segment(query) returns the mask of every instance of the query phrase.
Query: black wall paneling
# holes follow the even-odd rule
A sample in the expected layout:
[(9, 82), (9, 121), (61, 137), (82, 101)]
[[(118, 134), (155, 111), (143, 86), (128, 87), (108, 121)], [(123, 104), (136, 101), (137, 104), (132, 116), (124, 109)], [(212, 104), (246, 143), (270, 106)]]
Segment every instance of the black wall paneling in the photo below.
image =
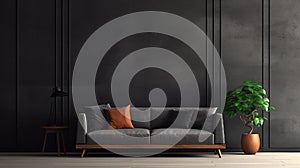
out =
[[(262, 84), (269, 94), (272, 104), (276, 106), (277, 110), (270, 114), (264, 114), (268, 119), (263, 128), (255, 129), (261, 136), (261, 149), (267, 151), (285, 151), (299, 150), (300, 128), (298, 105), (300, 82), (297, 77), (300, 62), (298, 58), (300, 38), (299, 34), (300, 2), (296, 0), (251, 0), (192, 0), (188, 1), (180, 0), (92, 0), (88, 1), (80, 0), (28, 0), (24, 1), (16, 0), (3, 0), (0, 11), (2, 24), (0, 29), (3, 33), (2, 38), (0, 63), (1, 91), (0, 103), (1, 111), (0, 126), (3, 130), (3, 136), (0, 140), (0, 151), (40, 151), (43, 138), (43, 133), (39, 126), (47, 123), (50, 105), (50, 100), (49, 96), (53, 87), (58, 86), (70, 93), (69, 97), (56, 99), (56, 109), (57, 121), (70, 127), (65, 134), (69, 151), (74, 151), (77, 118), (73, 107), (71, 91), (72, 71), (79, 51), (86, 40), (94, 31), (104, 24), (113, 19), (128, 13), (147, 10), (159, 10), (177, 14), (190, 20), (200, 27), (208, 36), (207, 40), (211, 40), (220, 54), (226, 73), (228, 90), (238, 86), (245, 79), (256, 81)], [(98, 72), (96, 80), (96, 92), (100, 103), (105, 102), (113, 103), (108, 92), (110, 73), (115, 65), (131, 51), (145, 46), (157, 46), (172, 50), (188, 62), (192, 60), (193, 55), (183, 43), (171, 37), (158, 34), (149, 33), (130, 37), (123, 39), (106, 54), (105, 59), (99, 68), (105, 73)], [(213, 53), (213, 49), (207, 45), (206, 51), (207, 55), (205, 62), (194, 62), (190, 65), (198, 68), (196, 74), (199, 81), (204, 81), (200, 83), (201, 103), (202, 107), (207, 105), (220, 106), (221, 99), (210, 102), (211, 96), (220, 97), (221, 86), (219, 81), (222, 77), (220, 71), (221, 62), (217, 61), (217, 53)], [(138, 97), (148, 96), (148, 91), (158, 83), (142, 79), (145, 74), (158, 80), (162, 80), (161, 87), (171, 86), (167, 89), (176, 89), (167, 74), (155, 75), (156, 70), (146, 70), (137, 75), (131, 89), (131, 95), (136, 106), (142, 106), (147, 105), (147, 101), (141, 101)], [(229, 151), (240, 150), (240, 138), (242, 133), (247, 131), (239, 120), (225, 117), (226, 139), (227, 146)], [(177, 106), (180, 98), (170, 98), (168, 106)], [(55, 145), (54, 136), (50, 143), (48, 149), (54, 149)], [(208, 77), (204, 67), (214, 72), (212, 77)], [(213, 83), (209, 83), (209, 78), (213, 78)], [(143, 81), (148, 81), (146, 85)]]
[[(81, 47), (87, 38), (97, 29), (105, 23), (113, 19), (125, 14), (139, 11), (154, 10), (170, 12), (180, 15), (191, 20), (192, 21), (204, 30), (206, 26), (206, 0), (195, 0), (182, 3), (182, 0), (172, 1), (172, 5), (170, 6), (171, 1), (141, 1), (137, 0), (130, 3), (123, 1), (92, 1), (92, 3), (88, 3), (76, 0), (71, 3), (71, 39), (72, 64), (75, 59)], [(111, 76), (110, 72), (113, 72), (113, 68), (121, 59), (132, 51), (142, 47), (157, 46), (165, 48), (175, 52), (186, 60), (191, 62), (191, 59), (187, 57), (191, 55), (184, 45), (175, 45), (175, 40), (170, 37), (157, 34), (148, 34), (150, 33), (139, 36), (135, 36), (124, 39), (128, 41), (119, 43), (114, 46), (116, 48), (108, 52), (103, 60), (103, 67), (101, 64), (99, 67), (98, 75), (96, 79), (96, 89), (97, 97), (100, 102), (108, 102), (113, 103), (110, 97), (110, 91), (109, 91)], [(150, 81), (148, 84), (138, 80), (139, 85), (142, 90), (132, 90), (133, 97), (143, 95), (143, 92), (155, 85), (155, 80)], [(192, 66), (202, 69), (196, 71), (200, 81), (204, 81), (206, 77), (205, 67), (200, 62), (194, 61)], [(163, 87), (174, 87), (171, 85), (162, 78), (158, 78), (156, 81), (162, 81)], [(178, 106), (176, 98), (175, 97), (169, 101), (169, 106)], [(201, 94), (201, 105), (206, 106), (206, 98), (205, 94)], [(206, 93), (206, 82), (201, 82), (201, 93)], [(135, 106), (147, 106), (144, 101), (139, 103), (137, 99)]]
[[(64, 116), (63, 117), (64, 125), (70, 125), (70, 118), (72, 118), (76, 121), (76, 115), (70, 112), (72, 108), (72, 104), (71, 99), (72, 99), (71, 88), (71, 59), (70, 52), (71, 48), (70, 39), (71, 38), (70, 34), (71, 30), (70, 23), (70, 3), (72, 3), (68, 0), (64, 0), (62, 4), (62, 34), (62, 41), (63, 45), (62, 50), (63, 55), (62, 58), (63, 62), (62, 73), (62, 85), (61, 85), (63, 90), (69, 93), (69, 97), (62, 99), (62, 108)], [(73, 130), (68, 129), (67, 132), (66, 137), (69, 143), (67, 144), (67, 148), (72, 149), (74, 148), (75, 142), (75, 132), (73, 128)]]
[(17, 118), (16, 107), (17, 96), (16, 87), (17, 83), (16, 77), (17, 73), (16, 68), (17, 55), (16, 51), (17, 45), (17, 22), (16, 24), (17, 14), (16, 9), (17, 5), (15, 0), (6, 0), (8, 1), (3, 1), (0, 7), (1, 29), (2, 34), (1, 34), (0, 57), (0, 79), (1, 77), (0, 88), (1, 92), (0, 101), (1, 116), (0, 123), (1, 132), (2, 132), (0, 140), (0, 149), (5, 150), (11, 150), (15, 148), (17, 143), (16, 141), (17, 139), (16, 134), (17, 128), (16, 116)]
[(24, 1), (19, 1), (19, 79), (18, 87), (19, 89), (18, 120), (18, 150), (35, 151), (40, 150), (43, 138), (43, 133), (39, 126), (47, 123), (50, 105), (50, 100), (49, 95), (51, 94), (51, 90), (55, 82), (55, 46), (56, 42), (55, 37), (56, 37), (55, 30), (55, 1), (51, 0), (46, 0), (42, 1), (38, 0), (28, 0)]

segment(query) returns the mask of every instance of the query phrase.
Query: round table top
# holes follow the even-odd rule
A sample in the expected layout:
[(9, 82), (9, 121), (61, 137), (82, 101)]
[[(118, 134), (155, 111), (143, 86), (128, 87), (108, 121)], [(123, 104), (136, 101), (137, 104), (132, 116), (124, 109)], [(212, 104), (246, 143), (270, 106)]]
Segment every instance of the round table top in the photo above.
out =
[(65, 129), (69, 127), (67, 126), (54, 126), (56, 125), (50, 126), (48, 126), (44, 125), (46, 126), (41, 126), (41, 128), (46, 129)]

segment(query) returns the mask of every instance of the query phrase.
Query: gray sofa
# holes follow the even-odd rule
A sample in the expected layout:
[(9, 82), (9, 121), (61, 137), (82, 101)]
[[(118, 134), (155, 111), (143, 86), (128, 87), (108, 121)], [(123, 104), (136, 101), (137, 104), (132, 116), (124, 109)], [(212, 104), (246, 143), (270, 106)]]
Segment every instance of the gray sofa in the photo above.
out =
[(84, 108), (83, 112), (78, 115), (79, 120), (77, 130), (77, 136), (76, 149), (82, 149), (82, 158), (85, 154), (87, 149), (99, 149), (104, 147), (107, 148), (119, 148), (123, 149), (130, 148), (169, 148), (172, 144), (172, 148), (183, 149), (213, 149), (221, 158), (221, 149), (226, 149), (223, 122), (222, 114), (216, 112), (216, 108), (191, 108), (187, 107), (183, 108), (175, 108), (171, 107), (165, 108), (154, 107), (148, 108), (131, 108), (130, 113), (134, 129), (109, 129), (104, 110), (109, 107), (104, 106), (100, 106), (100, 110), (96, 110), (97, 106)]

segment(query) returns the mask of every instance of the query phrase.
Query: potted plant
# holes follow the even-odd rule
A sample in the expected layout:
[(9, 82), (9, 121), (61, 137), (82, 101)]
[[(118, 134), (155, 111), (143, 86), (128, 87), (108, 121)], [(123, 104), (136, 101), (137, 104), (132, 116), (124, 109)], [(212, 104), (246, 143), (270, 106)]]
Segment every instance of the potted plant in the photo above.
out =
[(270, 106), (269, 100), (266, 96), (266, 91), (258, 83), (245, 80), (243, 83), (243, 85), (233, 90), (228, 92), (224, 109), (227, 115), (229, 115), (232, 119), (238, 115), (243, 124), (250, 129), (248, 133), (242, 134), (241, 144), (243, 150), (245, 154), (255, 154), (259, 149), (260, 145), (260, 141), (259, 134), (254, 134), (253, 131), (255, 126), (260, 127), (262, 126), (266, 118), (259, 114), (263, 111), (269, 112), (275, 108), (272, 106)]

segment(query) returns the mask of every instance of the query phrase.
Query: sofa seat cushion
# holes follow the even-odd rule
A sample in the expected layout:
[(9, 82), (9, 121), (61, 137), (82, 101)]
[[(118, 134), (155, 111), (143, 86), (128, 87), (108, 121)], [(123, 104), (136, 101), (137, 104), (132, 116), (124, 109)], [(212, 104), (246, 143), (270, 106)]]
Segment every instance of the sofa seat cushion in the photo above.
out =
[(214, 144), (214, 134), (211, 133), (203, 130), (193, 129), (184, 129), (171, 128), (167, 129), (155, 129), (151, 131), (151, 136), (150, 143), (153, 144)]
[(150, 131), (147, 129), (138, 128), (134, 128), (132, 129), (110, 129), (94, 131), (87, 134), (87, 143), (90, 144), (102, 144), (111, 145), (120, 144), (118, 145), (127, 144), (150, 144)]

